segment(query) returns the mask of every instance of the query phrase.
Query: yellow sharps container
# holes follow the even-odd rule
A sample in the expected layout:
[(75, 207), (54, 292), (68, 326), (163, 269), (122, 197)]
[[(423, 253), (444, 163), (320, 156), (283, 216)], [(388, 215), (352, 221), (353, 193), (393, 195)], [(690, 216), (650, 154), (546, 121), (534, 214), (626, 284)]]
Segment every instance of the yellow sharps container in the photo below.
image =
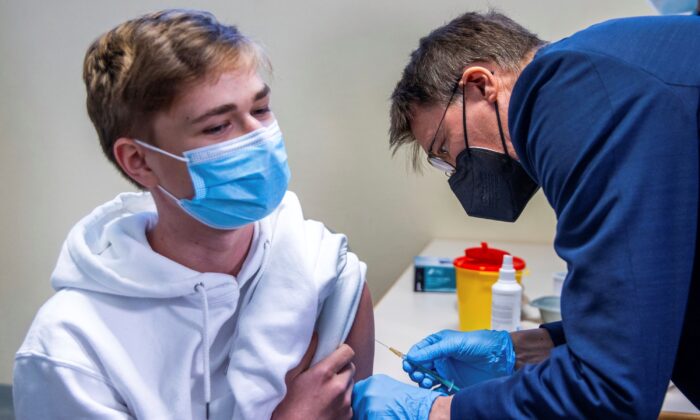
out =
[[(504, 255), (509, 253), (499, 249), (489, 248), (487, 242), (482, 242), (480, 247), (465, 249), (465, 255), (455, 259), (453, 263), (456, 271), (456, 288), (457, 292), (460, 327), (461, 331), (469, 331), (483, 329), (490, 329), (491, 317), (491, 287), (497, 280)], [(521, 282), (522, 274), (525, 267), (525, 260), (514, 256), (513, 261), (517, 281)]]

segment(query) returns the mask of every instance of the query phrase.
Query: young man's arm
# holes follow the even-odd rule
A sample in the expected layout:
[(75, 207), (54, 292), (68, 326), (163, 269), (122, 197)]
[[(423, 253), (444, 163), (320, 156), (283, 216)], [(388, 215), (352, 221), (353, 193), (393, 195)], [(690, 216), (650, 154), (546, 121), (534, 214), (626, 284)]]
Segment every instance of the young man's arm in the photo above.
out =
[(373, 370), (374, 350), (374, 322), (372, 301), (370, 293), (366, 283), (364, 284), (361, 299), (356, 313), (354, 322), (348, 335), (346, 342), (355, 352), (355, 356), (353, 362), (356, 368), (354, 378), (356, 382), (372, 375)]
[(339, 419), (351, 416), (350, 406), (353, 383), (372, 375), (374, 352), (374, 325), (372, 301), (368, 287), (364, 284), (354, 321), (345, 343), (330, 355), (311, 367), (311, 361), (315, 353), (318, 342), (318, 336), (314, 334), (308, 349), (298, 366), (287, 374), (287, 393), (272, 415), (274, 420), (291, 420), (311, 418), (320, 418)]

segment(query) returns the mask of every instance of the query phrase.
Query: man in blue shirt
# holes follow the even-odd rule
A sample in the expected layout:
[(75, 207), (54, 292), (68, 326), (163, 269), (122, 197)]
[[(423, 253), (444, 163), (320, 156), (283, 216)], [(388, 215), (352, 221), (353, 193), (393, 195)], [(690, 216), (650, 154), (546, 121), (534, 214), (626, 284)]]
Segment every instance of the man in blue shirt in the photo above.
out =
[[(401, 384), (384, 376), (375, 376), (356, 384), (352, 405), (356, 417), (459, 418), (657, 418), (670, 379), (696, 406), (700, 405), (700, 258), (698, 243), (699, 190), (700, 19), (691, 16), (645, 17), (614, 20), (594, 26), (549, 45), (501, 13), (466, 13), (421, 39), (392, 96), (391, 146), (413, 144), (417, 159), (422, 148), (431, 164), (450, 174), (449, 185), (469, 215), (514, 222), (539, 185), (558, 216), (555, 250), (567, 263), (569, 272), (562, 293), (562, 322), (515, 333), (480, 331), (465, 333), (445, 331), (430, 336), (413, 347), (407, 357), (455, 380), (462, 390), (454, 396)], [(404, 364), (412, 379), (424, 387), (431, 387), (434, 381)]]

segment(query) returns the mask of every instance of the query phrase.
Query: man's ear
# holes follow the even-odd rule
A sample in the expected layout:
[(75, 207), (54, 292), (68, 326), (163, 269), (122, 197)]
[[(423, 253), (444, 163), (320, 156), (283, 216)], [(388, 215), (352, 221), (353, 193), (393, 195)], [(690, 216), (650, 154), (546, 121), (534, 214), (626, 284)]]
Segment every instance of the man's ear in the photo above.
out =
[(122, 137), (117, 139), (113, 146), (113, 151), (116, 161), (125, 173), (139, 184), (148, 189), (156, 188), (158, 184), (158, 180), (148, 163), (146, 159), (144, 148), (138, 145), (133, 139)]
[(493, 104), (497, 99), (498, 95), (498, 91), (500, 88), (498, 80), (491, 71), (484, 67), (480, 66), (473, 66), (465, 69), (459, 83), (462, 90), (466, 84), (468, 88), (472, 86), (476, 87), (481, 93), (484, 99)]

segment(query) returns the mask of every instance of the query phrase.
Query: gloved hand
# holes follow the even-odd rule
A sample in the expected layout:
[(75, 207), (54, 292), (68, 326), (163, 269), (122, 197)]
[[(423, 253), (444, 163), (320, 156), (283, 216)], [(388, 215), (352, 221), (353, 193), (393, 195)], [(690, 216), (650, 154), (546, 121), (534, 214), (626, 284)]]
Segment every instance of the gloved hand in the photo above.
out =
[[(510, 336), (506, 331), (481, 330), (470, 332), (444, 330), (427, 337), (412, 347), (407, 354), (407, 359), (424, 367), (435, 371), (446, 379), (454, 381), (455, 385), (461, 388), (483, 381), (512, 374), (515, 363), (515, 353)], [(416, 370), (405, 360), (402, 367), (409, 375), (412, 380), (424, 388), (432, 388), (436, 383), (433, 378)]]
[(352, 397), (353, 419), (365, 419), (369, 420), (386, 418), (401, 419), (428, 419), (434, 400), (444, 394), (429, 390), (419, 388), (399, 382), (385, 375), (377, 374), (355, 384)]

